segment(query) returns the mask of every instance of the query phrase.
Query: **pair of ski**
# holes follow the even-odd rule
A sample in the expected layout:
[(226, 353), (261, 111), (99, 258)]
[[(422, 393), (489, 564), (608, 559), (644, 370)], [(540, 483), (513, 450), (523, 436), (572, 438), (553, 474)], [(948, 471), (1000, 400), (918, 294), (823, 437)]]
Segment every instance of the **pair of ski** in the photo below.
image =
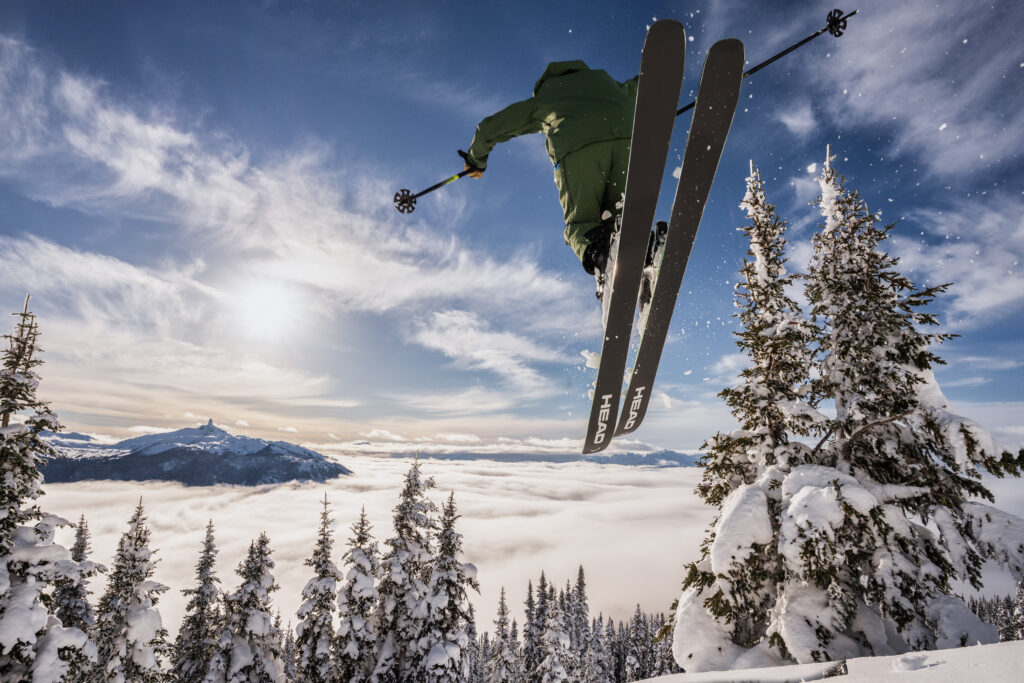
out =
[(619, 410), (625, 369), (648, 244), (665, 167), (682, 81), (686, 43), (684, 27), (674, 20), (660, 20), (652, 25), (644, 43), (622, 217), (610, 290), (604, 294), (611, 297), (584, 453), (595, 453), (607, 447), (612, 437), (635, 432), (646, 414), (652, 388), (686, 265), (736, 108), (743, 74), (744, 50), (739, 39), (720, 40), (709, 50), (702, 74), (666, 238), (657, 263), (652, 298), (639, 324), (640, 340), (623, 409)]

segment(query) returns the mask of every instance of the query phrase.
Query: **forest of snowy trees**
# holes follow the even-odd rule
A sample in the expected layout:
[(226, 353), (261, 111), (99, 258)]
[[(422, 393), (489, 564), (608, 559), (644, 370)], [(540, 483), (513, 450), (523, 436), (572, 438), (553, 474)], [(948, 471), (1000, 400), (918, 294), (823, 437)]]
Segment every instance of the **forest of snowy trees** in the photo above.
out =
[[(364, 511), (339, 540), (326, 494), (294, 628), (272, 604), (276, 584), (271, 539), (259, 533), (231, 577), (217, 576), (215, 524), (207, 524), (183, 621), (172, 640), (160, 617), (159, 600), (171, 588), (155, 581), (156, 555), (141, 498), (107, 567), (92, 560), (87, 519), (72, 524), (42, 510), (39, 462), (54, 452), (41, 433), (61, 429), (56, 417), (38, 397), (39, 327), (26, 302), (1, 360), (0, 390), (0, 680), (9, 681), (363, 682), (586, 683), (632, 681), (683, 670), (714, 670), (898, 653), (1024, 637), (1024, 580), (1013, 597), (963, 600), (952, 593), (957, 580), (981, 588), (981, 563), (993, 559), (1024, 579), (1024, 521), (977, 501), (992, 499), (981, 474), (1020, 476), (1024, 455), (1001, 452), (980, 426), (956, 414), (934, 381), (935, 347), (951, 335), (924, 331), (938, 320), (921, 309), (946, 287), (917, 288), (896, 269), (899, 262), (880, 249), (890, 230), (839, 177), (827, 158), (820, 180), (822, 224), (807, 275), (786, 273), (784, 224), (767, 201), (759, 173), (751, 169), (744, 200), (750, 249), (737, 289), (738, 345), (750, 359), (737, 384), (721, 392), (741, 428), (707, 440), (698, 494), (719, 512), (684, 579), (682, 594), (670, 615), (636, 613), (618, 622), (590, 614), (584, 570), (558, 587), (543, 572), (528, 584), (521, 625), (512, 615), (503, 588), (493, 623), (476, 618), (469, 595), (478, 589), (475, 566), (464, 561), (454, 492), (438, 507), (428, 494), (435, 484), (414, 461), (393, 508), (392, 535), (379, 544)], [(54, 542), (54, 530), (73, 525), (76, 538), (70, 550)], [(106, 581), (95, 602), (86, 585), (93, 576)], [(808, 315), (797, 304), (801, 282)]]

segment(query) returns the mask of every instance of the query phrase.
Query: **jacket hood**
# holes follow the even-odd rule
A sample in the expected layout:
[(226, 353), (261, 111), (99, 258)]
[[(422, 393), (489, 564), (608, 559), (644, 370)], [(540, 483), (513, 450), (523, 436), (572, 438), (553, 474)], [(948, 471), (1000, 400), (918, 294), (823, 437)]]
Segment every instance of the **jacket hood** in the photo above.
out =
[(533, 94), (535, 97), (543, 85), (548, 79), (557, 77), (580, 71), (589, 71), (590, 69), (582, 60), (572, 60), (570, 61), (553, 62), (548, 65), (543, 74), (536, 83), (533, 90)]

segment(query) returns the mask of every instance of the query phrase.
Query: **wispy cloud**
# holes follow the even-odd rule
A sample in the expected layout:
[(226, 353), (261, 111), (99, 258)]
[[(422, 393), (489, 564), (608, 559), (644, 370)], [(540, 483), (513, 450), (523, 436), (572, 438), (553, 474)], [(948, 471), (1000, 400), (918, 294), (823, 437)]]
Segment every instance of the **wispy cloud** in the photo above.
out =
[(539, 362), (570, 364), (575, 362), (575, 358), (566, 357), (554, 350), (543, 347), (530, 339), (508, 331), (494, 332), (479, 316), (466, 311), (448, 310), (434, 313), (418, 327), (413, 338), (424, 347), (438, 350), (454, 360), (457, 367), (476, 370), (485, 370), (497, 374), (513, 387), (521, 391), (534, 394), (551, 390), (549, 381), (528, 363)]
[[(574, 351), (564, 352), (566, 331), (593, 328), (597, 315), (585, 307), (586, 297), (524, 252), (497, 259), (465, 247), (430, 221), (459, 208), (443, 201), (415, 217), (399, 217), (390, 205), (391, 181), (374, 169), (341, 168), (333, 149), (315, 141), (255, 162), (244, 146), (222, 131), (203, 129), (197, 122), (177, 120), (152, 103), (118, 102), (102, 83), (54, 66), (22, 41), (0, 38), (0, 82), (9, 96), (0, 101), (0, 172), (28, 196), (51, 205), (104, 216), (147, 218), (154, 238), (176, 245), (156, 263), (137, 263), (36, 238), (2, 237), (0, 294), (36, 294), (53, 360), (64, 364), (51, 375), (66, 377), (62, 385), (49, 384), (72, 415), (132, 416), (141, 395), (160, 395), (173, 415), (192, 405), (274, 430), (271, 414), (280, 407), (291, 416), (306, 407), (321, 412), (357, 407), (363, 398), (335, 395), (329, 368), (321, 376), (292, 368), (244, 338), (246, 320), (281, 313), (276, 301), (253, 307), (250, 295), (256, 284), (284, 293), (293, 318), (261, 322), (276, 331), (303, 327), (300, 355), (315, 356), (319, 345), (345, 343), (344, 316), (360, 312), (391, 317), (388, 325), (413, 327), (409, 340), (449, 356), (458, 370), (491, 372), (521, 394), (551, 394), (537, 364), (575, 364)], [(440, 405), (449, 407), (477, 391), (464, 385)], [(484, 410), (510, 406), (505, 400), (484, 402)], [(433, 316), (433, 310), (462, 311), (463, 318), (443, 313)], [(111, 391), (98, 392), (97, 379)]]
[(960, 201), (941, 209), (918, 210), (908, 214), (906, 222), (920, 228), (924, 236), (919, 240), (898, 236), (893, 238), (893, 251), (900, 256), (903, 267), (923, 277), (929, 284), (954, 283), (942, 300), (947, 301), (951, 324), (958, 326), (974, 326), (1017, 311), (1024, 303), (1024, 199), (1006, 194), (991, 195), (984, 203)]
[(405, 437), (383, 429), (373, 429), (367, 432), (361, 433), (361, 436), (371, 440), (376, 439), (384, 439), (390, 441), (394, 441), (401, 442), (406, 441)]
[[(917, 154), (930, 172), (940, 177), (965, 176), (980, 168), (996, 168), (1012, 162), (1019, 147), (1019, 132), (1024, 124), (1024, 95), (1019, 88), (1008, 87), (1007, 71), (1018, 66), (1006, 47), (1018, 43), (1018, 22), (1007, 19), (1014, 13), (1010, 3), (999, 5), (948, 4), (937, 9), (933, 3), (921, 2), (875, 3), (852, 22), (848, 34), (831, 46), (831, 59), (842, 64), (842, 82), (828, 84), (831, 92), (841, 86), (843, 95), (824, 100), (823, 105), (843, 124), (879, 123), (894, 127), (897, 133), (891, 149)], [(832, 78), (834, 71), (817, 69), (810, 63), (806, 76), (812, 79)]]
[(809, 102), (798, 102), (792, 104), (787, 108), (778, 112), (776, 117), (786, 128), (791, 134), (802, 137), (805, 136), (816, 128), (817, 122)]

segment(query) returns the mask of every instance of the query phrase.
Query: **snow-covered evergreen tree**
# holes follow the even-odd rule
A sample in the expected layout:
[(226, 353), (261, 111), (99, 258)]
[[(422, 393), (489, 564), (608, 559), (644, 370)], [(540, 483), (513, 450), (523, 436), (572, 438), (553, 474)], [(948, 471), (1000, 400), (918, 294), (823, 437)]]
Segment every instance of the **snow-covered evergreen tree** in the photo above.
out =
[(284, 663), (284, 676), (286, 681), (293, 681), (300, 680), (298, 669), (298, 650), (294, 631), (289, 620), (282, 630), (284, 635), (281, 643), (282, 659)]
[[(57, 579), (53, 596), (57, 617), (65, 627), (73, 627), (88, 633), (95, 623), (95, 612), (87, 597), (92, 593), (88, 590), (87, 581), (99, 571), (106, 571), (102, 566), (90, 564), (94, 567), (81, 572), (77, 578)], [(82, 515), (76, 527), (75, 540), (70, 550), (72, 560), (79, 563), (85, 563), (91, 550), (90, 536), (85, 516)]]
[(471, 683), (482, 683), (484, 678), (485, 668), (485, 661), (481, 656), (480, 645), (476, 623), (475, 611), (471, 603), (469, 609), (470, 620), (467, 626), (467, 633), (469, 642), (464, 656), (468, 658), (470, 674), (469, 679)]
[(141, 498), (128, 524), (128, 528), (120, 539), (105, 591), (97, 605), (94, 638), (98, 652), (98, 662), (93, 673), (93, 681), (122, 683), (128, 681), (141, 683), (161, 681), (166, 678), (162, 660), (167, 653), (166, 633), (157, 606), (160, 595), (168, 587), (152, 580), (156, 564), (155, 551), (149, 548), (151, 532), (147, 525)]
[[(811, 449), (790, 437), (806, 436), (813, 426), (815, 413), (803, 400), (808, 390), (816, 333), (787, 292), (795, 277), (786, 271), (785, 238), (786, 223), (777, 216), (775, 206), (767, 201), (760, 173), (752, 167), (741, 206), (750, 222), (742, 228), (749, 240), (748, 258), (744, 260), (736, 293), (737, 316), (742, 326), (737, 335), (737, 346), (747, 354), (750, 365), (742, 371), (739, 383), (720, 392), (741, 428), (715, 436), (705, 444), (704, 473), (698, 492), (707, 503), (722, 510), (702, 548), (702, 558), (689, 566), (678, 611), (679, 619), (698, 618), (707, 612), (729, 626), (730, 639), (748, 648), (763, 639), (768, 610), (774, 602), (773, 581), (780, 575), (782, 562), (777, 540), (780, 521), (772, 489), (776, 482), (772, 474), (806, 460)], [(748, 521), (730, 515), (731, 505), (749, 502), (769, 508), (760, 517)], [(707, 650), (698, 637), (690, 644), (680, 642), (677, 648), (682, 657), (690, 659), (688, 648), (702, 647), (701, 657), (714, 658), (715, 649)], [(680, 639), (690, 639), (692, 628), (679, 633)]]
[(593, 622), (591, 626), (591, 636), (583, 659), (582, 680), (586, 683), (596, 683), (604, 681), (614, 681), (614, 663), (607, 639), (607, 633), (604, 622), (603, 615), (599, 615)]
[(428, 612), (419, 647), (427, 680), (443, 683), (461, 683), (469, 680), (471, 673), (471, 662), (465, 655), (469, 645), (468, 626), (473, 621), (468, 594), (468, 589), (479, 590), (475, 565), (463, 562), (462, 536), (454, 527), (459, 516), (453, 491), (443, 506), (437, 534), (436, 552), (431, 564), (428, 591)]
[(326, 683), (334, 679), (335, 674), (332, 668), (332, 645), (334, 638), (334, 618), (340, 574), (331, 557), (333, 545), (332, 522), (328, 510), (328, 501), (325, 493), (316, 543), (312, 556), (305, 561), (305, 565), (311, 567), (314, 573), (302, 591), (303, 602), (297, 613), (299, 620), (296, 629), (297, 665), (299, 680), (310, 683)]
[(626, 660), (628, 652), (628, 635), (627, 622), (620, 621), (616, 628), (611, 619), (609, 619), (609, 630), (611, 633), (612, 651), (613, 649), (615, 672), (615, 681), (626, 682)]
[(237, 589), (224, 597), (225, 614), (223, 624), (205, 681), (209, 683), (279, 683), (286, 680), (280, 629), (274, 625), (274, 619), (271, 615), (271, 593), (279, 588), (272, 574), (274, 563), (270, 556), (269, 540), (264, 532), (250, 544), (247, 556), (239, 565), (236, 571), (242, 581)]
[(571, 637), (573, 641), (574, 657), (578, 667), (582, 667), (585, 659), (591, 634), (590, 629), (590, 619), (586, 588), (585, 572), (581, 564), (578, 569), (577, 578), (571, 592)]
[(626, 681), (632, 681), (641, 680), (649, 677), (651, 669), (651, 646), (652, 640), (649, 625), (638, 604), (629, 625), (628, 638), (626, 645), (625, 670)]
[(664, 614), (659, 614), (650, 619), (651, 659), (650, 677), (654, 677), (678, 673), (678, 668), (675, 663), (672, 651), (672, 640), (670, 634), (670, 630), (666, 628), (666, 618)]
[(509, 631), (509, 647), (514, 659), (513, 679), (510, 679), (516, 683), (524, 680), (524, 670), (521, 645), (517, 620), (513, 617)]
[(557, 599), (547, 601), (547, 614), (545, 628), (540, 644), (540, 650), (541, 660), (537, 667), (531, 674), (530, 680), (540, 683), (563, 683), (571, 680), (570, 673), (565, 663), (573, 658), (570, 640), (566, 627), (565, 616)]
[(204, 679), (209, 667), (219, 633), (218, 627), (221, 617), (220, 594), (217, 586), (220, 582), (214, 571), (214, 564), (217, 552), (214, 536), (214, 528), (212, 518), (207, 525), (204, 540), (196, 566), (196, 586), (182, 591), (189, 599), (186, 605), (186, 611), (172, 650), (172, 673), (176, 680), (182, 683), (199, 683)]
[(1013, 603), (1012, 617), (1013, 629), (1012, 639), (1017, 640), (1024, 640), (1024, 577), (1017, 582), (1016, 592)]
[(488, 683), (511, 683), (519, 679), (518, 661), (511, 638), (509, 627), (509, 612), (506, 601), (504, 588), (502, 586), (499, 602), (497, 616), (494, 622), (495, 628), (490, 657), (486, 664), (484, 680)]
[(377, 617), (375, 612), (379, 597), (375, 581), (381, 570), (378, 547), (371, 534), (372, 529), (363, 507), (358, 522), (351, 527), (352, 535), (348, 541), (348, 548), (343, 558), (343, 564), (346, 569), (345, 578), (338, 592), (338, 606), (339, 622), (335, 643), (335, 666), (340, 680), (358, 683), (369, 680), (377, 661)]
[[(490, 660), (491, 652), (490, 633), (486, 631), (482, 633), (479, 639), (479, 661), (485, 662)], [(478, 679), (482, 681), (483, 672), (482, 667), (477, 666), (481, 677)]]
[(39, 329), (27, 297), (12, 334), (4, 335), (9, 344), (0, 358), (0, 680), (74, 681), (95, 657), (95, 647), (80, 628), (61, 622), (55, 612), (71, 605), (53, 599), (53, 590), (83, 583), (99, 567), (91, 562), (74, 560), (68, 550), (54, 541), (54, 528), (71, 525), (67, 521), (44, 512), (35, 501), (42, 495), (42, 477), (38, 469), (40, 462), (55, 451), (41, 438), (44, 430), (56, 431), (61, 428), (57, 417), (36, 395), (40, 379), (36, 369), (42, 362), (38, 345)]
[(524, 604), (525, 618), (523, 628), (522, 659), (524, 672), (529, 672), (535, 669), (540, 660), (538, 656), (539, 648), (539, 642), (538, 633), (540, 629), (536, 621), (536, 607), (532, 579), (528, 583), (527, 595)]
[(426, 491), (434, 486), (434, 480), (422, 478), (419, 461), (413, 463), (406, 475), (399, 502), (394, 509), (393, 522), (395, 535), (385, 543), (389, 547), (382, 560), (382, 574), (378, 589), (380, 596), (378, 607), (378, 660), (374, 675), (380, 683), (414, 680), (421, 668), (418, 648), (427, 616), (428, 585), (432, 558), (431, 535), (436, 525), (433, 515), (437, 508), (426, 496)]
[[(1024, 531), (1014, 531), (1011, 516), (968, 500), (969, 496), (992, 498), (980, 481), (979, 465), (998, 475), (1019, 473), (1024, 456), (1001, 455), (981, 428), (954, 413), (936, 385), (930, 368), (940, 361), (930, 348), (949, 336), (921, 330), (936, 318), (919, 310), (945, 287), (918, 289), (896, 270), (898, 262), (878, 248), (892, 226), (881, 228), (857, 193), (847, 191), (827, 159), (820, 181), (824, 226), (816, 237), (807, 288), (818, 338), (802, 347), (806, 327), (779, 295), (784, 272), (776, 269), (783, 243), (758, 239), (756, 230), (749, 230), (755, 261), (744, 266), (747, 292), (741, 303), (741, 343), (753, 363), (740, 386), (724, 394), (744, 430), (710, 440), (701, 495), (720, 510), (698, 562), (690, 566), (676, 613), (674, 651), (677, 662), (687, 671), (749, 667), (790, 661), (805, 662), (940, 647), (991, 640), (995, 635), (951, 595), (951, 582), (958, 578), (978, 584), (981, 560), (987, 556), (1024, 571)], [(763, 316), (751, 308), (759, 290), (777, 300), (777, 326), (760, 326)], [(752, 173), (745, 202), (754, 222), (771, 223), (752, 210), (760, 179)], [(753, 338), (753, 332), (774, 340), (791, 328), (797, 337), (773, 349)], [(812, 373), (805, 362), (807, 348), (817, 351)], [(795, 440), (810, 433), (814, 446)]]

